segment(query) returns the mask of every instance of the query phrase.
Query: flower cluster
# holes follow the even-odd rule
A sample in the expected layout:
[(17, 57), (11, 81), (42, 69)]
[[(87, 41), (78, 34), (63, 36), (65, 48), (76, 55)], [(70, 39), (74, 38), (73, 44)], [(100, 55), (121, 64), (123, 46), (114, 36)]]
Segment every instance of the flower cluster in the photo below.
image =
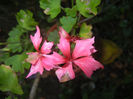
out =
[(72, 52), (71, 45), (71, 38), (65, 30), (61, 27), (59, 29), (59, 33), (60, 37), (59, 44), (57, 44), (58, 48), (59, 48), (63, 55), (61, 55), (56, 52), (51, 50), (52, 46), (53, 46), (53, 42), (49, 42), (45, 41), (44, 42), (39, 50), (39, 47), (42, 41), (42, 37), (40, 35), (40, 31), (38, 25), (37, 27), (37, 31), (34, 36), (31, 35), (30, 37), (33, 44), (37, 52), (28, 53), (28, 56), (27, 61), (31, 63), (32, 65), (30, 71), (30, 72), (27, 77), (27, 78), (33, 74), (37, 73), (38, 71), (41, 75), (42, 74), (44, 69), (48, 71), (49, 71), (52, 69), (54, 69), (57, 76), (60, 82), (64, 82), (75, 78), (75, 74), (74, 70), (77, 68), (79, 68), (84, 72), (86, 76), (90, 78), (93, 72), (94, 71), (100, 68), (103, 68), (102, 64), (101, 64), (92, 57), (92, 54), (96, 52), (96, 51), (93, 45), (94, 43), (94, 37), (89, 39), (77, 40), (74, 41), (75, 45), (75, 47)]

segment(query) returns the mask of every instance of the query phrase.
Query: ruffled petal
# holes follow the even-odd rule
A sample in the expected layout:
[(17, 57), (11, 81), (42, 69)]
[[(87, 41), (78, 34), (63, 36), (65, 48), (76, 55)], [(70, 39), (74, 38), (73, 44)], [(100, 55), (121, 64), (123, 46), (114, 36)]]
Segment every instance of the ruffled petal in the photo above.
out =
[(26, 78), (27, 78), (34, 74), (38, 72), (42, 75), (43, 71), (43, 68), (41, 60), (39, 59), (35, 65), (32, 65), (29, 73)]
[(53, 42), (49, 42), (45, 41), (42, 46), (41, 49), (41, 53), (45, 54), (49, 54), (51, 51), (52, 45), (53, 47)]
[(69, 40), (66, 39), (62, 37), (61, 36), (59, 44), (57, 44), (58, 47), (61, 51), (65, 57), (70, 58), (70, 44)]
[(34, 36), (30, 35), (31, 40), (36, 50), (38, 51), (39, 49), (40, 43), (41, 45), (42, 37), (40, 35), (40, 30), (38, 26), (36, 26), (37, 31), (36, 32)]
[(78, 57), (88, 56), (95, 52), (97, 50), (95, 50), (93, 45), (92, 45), (94, 42), (94, 36), (93, 38), (84, 40), (77, 40), (75, 41), (76, 43), (75, 47), (72, 54), (73, 59), (80, 58)]
[(27, 57), (26, 61), (32, 64), (35, 64), (38, 60), (40, 56), (38, 52), (33, 52), (31, 53), (27, 53), (28, 55), (28, 59)]
[(97, 61), (92, 57), (90, 56), (91, 57), (86, 57), (75, 60), (74, 61), (75, 64), (81, 68), (86, 75), (86, 76), (90, 78), (93, 73), (93, 71), (94, 71), (100, 68), (104, 68), (102, 64)]
[(56, 69), (56, 74), (60, 82), (65, 82), (71, 80), (75, 78), (75, 74), (72, 67), (72, 63), (71, 62), (66, 64), (65, 65), (57, 70)]

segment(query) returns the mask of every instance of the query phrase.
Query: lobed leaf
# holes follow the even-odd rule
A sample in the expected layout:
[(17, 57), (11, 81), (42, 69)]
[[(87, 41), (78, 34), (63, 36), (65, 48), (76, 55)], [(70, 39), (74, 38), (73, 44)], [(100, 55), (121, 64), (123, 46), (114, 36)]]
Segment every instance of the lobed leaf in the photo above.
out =
[(71, 8), (65, 8), (65, 11), (67, 16), (76, 17), (77, 12), (77, 8), (78, 7), (74, 6)]
[(40, 6), (43, 10), (44, 8), (44, 12), (46, 15), (50, 15), (51, 18), (54, 18), (60, 13), (61, 9), (61, 5), (60, 7), (61, 0), (40, 0)]
[(73, 18), (70, 16), (62, 16), (64, 17), (60, 18), (60, 24), (61, 22), (63, 29), (64, 27), (64, 31), (65, 29), (67, 33), (68, 31), (68, 34), (76, 23), (77, 19), (78, 18)]

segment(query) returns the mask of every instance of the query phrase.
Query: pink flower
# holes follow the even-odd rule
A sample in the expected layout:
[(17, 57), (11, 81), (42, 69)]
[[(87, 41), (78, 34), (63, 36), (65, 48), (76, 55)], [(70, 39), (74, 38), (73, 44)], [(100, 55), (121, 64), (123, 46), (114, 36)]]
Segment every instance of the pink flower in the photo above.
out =
[(53, 45), (53, 42), (49, 42), (45, 41), (44, 42), (42, 45), (41, 49), (39, 49), (39, 47), (42, 41), (42, 37), (40, 35), (40, 30), (38, 26), (36, 26), (37, 31), (36, 32), (34, 36), (30, 35), (30, 37), (35, 49), (36, 49), (37, 52), (32, 52), (27, 54), (29, 55), (28, 58), (26, 60), (30, 63), (32, 64), (30, 71), (30, 72), (26, 78), (27, 78), (33, 74), (37, 73), (38, 71), (41, 75), (42, 74), (44, 69), (48, 70), (48, 71), (54, 68), (55, 66), (53, 65), (55, 64), (48, 62), (52, 60), (50, 59), (46, 56), (51, 56), (46, 54), (49, 54), (51, 51), (51, 49)]
[(70, 37), (66, 31), (62, 28), (60, 26), (60, 32), (59, 30), (60, 37), (60, 41), (58, 45), (57, 45), (59, 49), (60, 49), (64, 56), (64, 57), (60, 55), (59, 54), (54, 52), (52, 56), (49, 57), (56, 57), (58, 61), (55, 61), (55, 63), (59, 64), (59, 62), (62, 63), (64, 63), (64, 65), (56, 70), (56, 74), (60, 82), (64, 82), (75, 78), (75, 74), (73, 68), (76, 68), (77, 66), (85, 73), (87, 77), (91, 77), (91, 76), (93, 72), (94, 71), (100, 68), (103, 68), (103, 66), (97, 61), (92, 57), (92, 53), (96, 52), (96, 51), (93, 45), (94, 43), (94, 37), (90, 39), (80, 40), (76, 40), (75, 42), (76, 44), (74, 49), (72, 53), (70, 50), (71, 50), (70, 45), (71, 47), (70, 42)]

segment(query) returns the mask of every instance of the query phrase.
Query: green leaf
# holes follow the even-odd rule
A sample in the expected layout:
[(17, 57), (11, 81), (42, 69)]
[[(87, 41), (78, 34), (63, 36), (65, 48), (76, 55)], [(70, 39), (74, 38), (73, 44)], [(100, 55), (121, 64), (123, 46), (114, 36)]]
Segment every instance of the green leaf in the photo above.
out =
[(76, 0), (76, 3), (78, 11), (85, 17), (92, 17), (94, 13), (95, 16), (97, 13), (97, 6), (100, 4), (101, 0)]
[(65, 11), (67, 16), (76, 17), (77, 11), (77, 7), (75, 6), (72, 7), (74, 8), (65, 8)]
[(36, 27), (37, 23), (34, 19), (33, 17), (33, 13), (28, 10), (24, 11), (25, 10), (21, 10), (17, 13), (16, 17), (17, 21), (21, 27), (27, 30), (35, 30), (35, 25)]
[(61, 5), (60, 7), (61, 0), (40, 0), (40, 6), (43, 10), (44, 8), (44, 12), (46, 15), (50, 15), (51, 18), (54, 18), (60, 13), (61, 9)]
[(49, 33), (48, 37), (48, 41), (51, 41), (55, 43), (53, 44), (57, 44), (59, 39), (58, 31), (56, 30), (54, 31)]
[(0, 52), (0, 62), (4, 62), (6, 58), (7, 59), (9, 57), (9, 53), (7, 52)]
[(12, 56), (6, 59), (5, 62), (6, 65), (12, 65), (12, 69), (16, 72), (20, 72), (23, 73), (24, 72), (24, 68), (28, 69), (30, 66), (30, 64), (25, 62), (25, 60), (27, 57), (27, 56), (24, 52), (23, 54), (17, 55)]
[(90, 0), (90, 4), (89, 2), (88, 7), (90, 8), (91, 14), (92, 12), (95, 16), (97, 13), (97, 7), (101, 2), (101, 0)]
[(92, 30), (91, 32), (92, 26), (90, 25), (85, 24), (87, 23), (83, 23), (80, 28), (79, 36), (83, 38), (91, 38), (92, 36)]
[(6, 91), (10, 91), (16, 94), (23, 94), (23, 92), (20, 85), (19, 85), (17, 76), (16, 75), (14, 71), (13, 73), (13, 71), (10, 67), (10, 66), (1, 65), (0, 68), (0, 90), (5, 92)]
[(25, 34), (25, 32), (19, 25), (17, 26), (10, 31), (9, 33), (9, 37), (7, 41), (8, 43), (7, 47), (14, 53), (17, 52), (21, 52), (22, 51), (22, 47), (20, 41), (21, 36), (24, 32)]
[(60, 18), (60, 22), (61, 22), (63, 28), (69, 33), (75, 24), (76, 24), (77, 18), (73, 18), (70, 16), (62, 16), (64, 17)]

